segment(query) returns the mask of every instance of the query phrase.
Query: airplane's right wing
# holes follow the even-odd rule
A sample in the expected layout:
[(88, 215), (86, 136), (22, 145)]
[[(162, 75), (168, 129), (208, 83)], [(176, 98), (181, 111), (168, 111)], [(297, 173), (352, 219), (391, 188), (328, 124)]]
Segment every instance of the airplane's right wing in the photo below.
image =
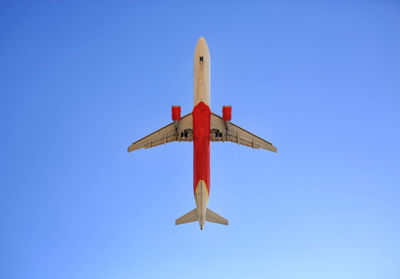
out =
[(247, 146), (252, 148), (259, 149), (259, 148), (268, 150), (277, 153), (277, 148), (269, 142), (257, 136), (234, 124), (230, 122), (224, 121), (222, 117), (221, 117), (216, 114), (212, 113), (211, 116), (211, 124), (210, 128), (211, 132), (210, 135), (210, 140), (216, 142), (221, 142), (228, 141)]
[(170, 123), (170, 124), (133, 143), (128, 147), (128, 152), (143, 148), (151, 148), (159, 145), (164, 144), (175, 141), (193, 141), (193, 118), (191, 113), (182, 117), (179, 121)]

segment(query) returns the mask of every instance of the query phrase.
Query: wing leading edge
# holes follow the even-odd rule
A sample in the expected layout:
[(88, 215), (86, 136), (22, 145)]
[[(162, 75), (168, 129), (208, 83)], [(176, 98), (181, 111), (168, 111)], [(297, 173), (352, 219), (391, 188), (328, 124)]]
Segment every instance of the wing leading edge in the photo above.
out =
[(256, 149), (265, 149), (277, 153), (277, 148), (269, 142), (257, 136), (234, 124), (230, 122), (224, 121), (222, 117), (221, 117), (216, 114), (212, 113), (211, 115), (210, 140), (216, 142), (221, 142), (228, 141), (247, 146)]
[(164, 144), (175, 141), (193, 141), (193, 118), (191, 113), (182, 117), (179, 121), (173, 122), (156, 131), (141, 139), (131, 144), (128, 148), (128, 152), (129, 152), (143, 148), (151, 148), (159, 145)]

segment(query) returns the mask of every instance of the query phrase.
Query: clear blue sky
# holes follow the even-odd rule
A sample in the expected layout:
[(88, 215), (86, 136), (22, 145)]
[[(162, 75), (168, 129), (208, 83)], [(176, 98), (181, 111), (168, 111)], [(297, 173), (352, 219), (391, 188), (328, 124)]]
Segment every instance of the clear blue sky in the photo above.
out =
[[(1, 124), (0, 191), (0, 279), (161, 278), (210, 278), (399, 279), (400, 273), (400, 2), (392, 0), (372, 1), (167, 1), (160, 2), (118, 1), (4, 1), (0, 4), (0, 118)], [(127, 154), (126, 149), (130, 143), (171, 122), (170, 105), (181, 104), (183, 114), (192, 110), (192, 75), (194, 47), (199, 36), (205, 36), (211, 53), (211, 103), (213, 112), (220, 113), (222, 105), (229, 104), (233, 107), (233, 122), (265, 138), (278, 147), (278, 154), (230, 144), (213, 143), (211, 147), (211, 191), (209, 207), (231, 221), (228, 227), (207, 223), (203, 231), (194, 223), (176, 227), (173, 220), (195, 207), (192, 189), (192, 144), (177, 143)]]

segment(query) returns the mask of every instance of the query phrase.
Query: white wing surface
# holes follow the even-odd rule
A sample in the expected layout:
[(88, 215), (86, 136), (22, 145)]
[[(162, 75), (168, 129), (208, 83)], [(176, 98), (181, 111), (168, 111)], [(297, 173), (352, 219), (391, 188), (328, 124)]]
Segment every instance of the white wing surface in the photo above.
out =
[(128, 147), (128, 152), (129, 152), (143, 148), (149, 148), (175, 141), (193, 141), (193, 118), (191, 113), (181, 118), (181, 120), (174, 122), (133, 143)]
[(265, 149), (277, 153), (277, 148), (269, 142), (257, 136), (234, 124), (233, 123), (224, 121), (222, 117), (221, 117), (216, 114), (212, 113), (211, 116), (211, 125), (210, 140), (216, 142), (221, 142), (228, 141), (247, 146), (252, 148), (259, 149)]

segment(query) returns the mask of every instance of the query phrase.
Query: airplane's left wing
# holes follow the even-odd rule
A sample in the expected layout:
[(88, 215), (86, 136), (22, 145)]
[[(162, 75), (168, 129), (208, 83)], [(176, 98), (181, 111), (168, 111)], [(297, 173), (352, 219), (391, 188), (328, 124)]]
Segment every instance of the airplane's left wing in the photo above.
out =
[(149, 148), (175, 141), (193, 141), (193, 118), (191, 113), (181, 118), (179, 121), (173, 122), (166, 126), (133, 143), (128, 147), (128, 152), (129, 152), (143, 148)]
[(257, 136), (234, 124), (229, 121), (224, 121), (222, 117), (221, 117), (216, 114), (212, 113), (211, 115), (210, 140), (216, 142), (221, 142), (228, 141), (247, 146), (256, 149), (265, 149), (276, 153), (277, 151), (276, 147), (269, 142)]

